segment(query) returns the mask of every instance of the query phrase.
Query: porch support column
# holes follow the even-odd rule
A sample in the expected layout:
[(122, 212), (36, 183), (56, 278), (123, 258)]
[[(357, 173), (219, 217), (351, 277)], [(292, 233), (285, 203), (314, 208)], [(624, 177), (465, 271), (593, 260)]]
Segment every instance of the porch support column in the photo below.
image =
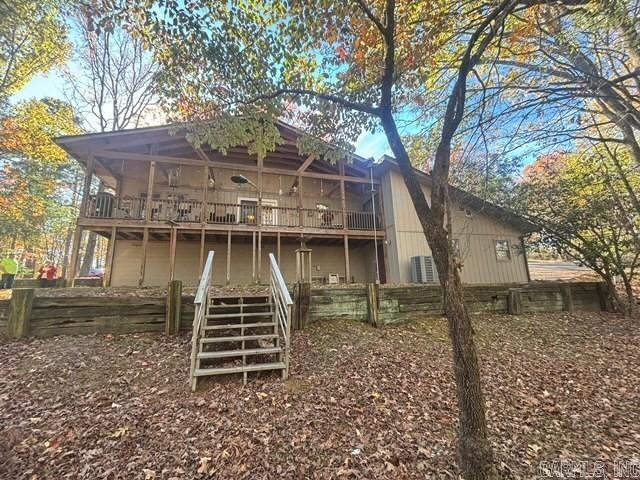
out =
[(155, 173), (156, 164), (155, 160), (152, 160), (149, 165), (149, 171), (147, 191), (146, 201), (145, 216), (145, 221), (147, 222), (151, 221), (152, 217), (153, 202), (152, 201), (153, 192), (153, 188)]
[(113, 226), (111, 230), (111, 235), (109, 241), (106, 262), (105, 269), (104, 282), (104, 286), (107, 287), (111, 286), (111, 282), (113, 266), (113, 262), (115, 247), (117, 231), (117, 227)]
[(344, 176), (345, 176), (345, 167), (344, 162), (339, 162), (339, 172), (341, 177), (340, 182), (341, 207), (342, 211), (342, 222), (343, 228), (347, 228), (346, 202), (346, 196)]
[(257, 283), (261, 283), (261, 275), (262, 271), (261, 267), (262, 253), (262, 232), (258, 230), (257, 245)]
[(203, 268), (205, 244), (205, 229), (203, 226), (201, 229), (200, 246), (199, 267), (199, 279), (202, 272)]
[(146, 264), (146, 259), (148, 244), (149, 234), (149, 230), (145, 227), (143, 231), (142, 247), (142, 251), (140, 263), (139, 275), (138, 282), (138, 286), (142, 286), (144, 281)]
[(175, 276), (175, 259), (176, 255), (177, 237), (177, 229), (173, 227), (171, 228), (170, 247), (170, 281), (173, 281)]
[(252, 232), (252, 282), (254, 282), (255, 284), (256, 278), (256, 231)]
[(302, 175), (298, 175), (298, 195), (297, 202), (298, 200), (299, 222), (299, 226), (301, 230), (301, 232), (304, 226), (304, 216), (302, 208), (303, 208), (303, 198), (302, 185), (303, 179)]
[(227, 235), (227, 241), (226, 264), (226, 285), (230, 285), (231, 258), (231, 247), (232, 249), (231, 240), (231, 230), (228, 230)]
[(345, 270), (345, 282), (347, 283), (351, 283), (350, 267), (349, 254), (349, 246), (348, 235), (344, 235), (344, 248)]
[(281, 239), (280, 232), (277, 232), (277, 261), (279, 266), (281, 266)]
[[(201, 201), (201, 221), (204, 228), (208, 220), (208, 207), (207, 200), (209, 181), (209, 168), (208, 164), (205, 164), (203, 175), (204, 181), (203, 185), (203, 189)], [(202, 264), (200, 270), (202, 272)]]
[(93, 154), (90, 153), (88, 157), (83, 186), (83, 193), (81, 201), (80, 210), (80, 217), (86, 217), (87, 213), (87, 207), (89, 200), (90, 191), (92, 180), (95, 160)]
[(71, 256), (68, 267), (66, 276), (69, 283), (69, 286), (73, 286), (73, 282), (76, 275), (79, 257), (79, 253), (80, 245), (82, 237), (83, 229), (81, 226), (76, 226), (73, 236), (72, 245)]

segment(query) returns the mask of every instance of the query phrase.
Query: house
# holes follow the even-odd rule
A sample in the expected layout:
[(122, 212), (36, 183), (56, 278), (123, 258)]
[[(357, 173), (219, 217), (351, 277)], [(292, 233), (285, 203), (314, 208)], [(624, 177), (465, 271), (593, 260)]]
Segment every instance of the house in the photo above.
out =
[[(80, 215), (77, 223), (68, 278), (75, 278), (82, 234), (90, 230), (109, 239), (104, 282), (109, 286), (164, 285), (171, 279), (179, 279), (189, 286), (197, 284), (207, 250), (215, 250), (213, 284), (268, 283), (268, 253), (274, 253), (287, 282), (296, 280), (296, 250), (303, 247), (311, 250), (311, 278), (314, 283), (412, 282), (412, 257), (431, 255), (396, 163), (389, 157), (377, 163), (354, 155), (350, 162), (331, 164), (320, 158), (300, 156), (296, 143), (302, 133), (286, 124), (278, 124), (283, 142), (263, 159), (250, 155), (244, 147), (230, 148), (225, 156), (210, 147), (195, 148), (172, 125), (57, 138), (57, 143), (87, 168)], [(523, 219), (457, 189), (452, 189), (454, 243), (464, 264), (462, 278), (465, 283), (526, 283), (529, 279), (522, 237), (533, 229)], [(419, 173), (426, 193), (429, 188), (430, 176)], [(93, 177), (98, 177), (105, 188), (97, 190)]]

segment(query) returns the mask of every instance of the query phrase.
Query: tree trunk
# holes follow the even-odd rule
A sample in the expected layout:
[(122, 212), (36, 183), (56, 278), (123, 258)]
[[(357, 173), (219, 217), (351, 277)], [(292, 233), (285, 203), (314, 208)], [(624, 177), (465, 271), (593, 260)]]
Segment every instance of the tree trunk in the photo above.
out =
[[(439, 248), (433, 248), (434, 259), (437, 266), (444, 297), (444, 308), (448, 323), (449, 334), (453, 349), (453, 360), (457, 390), (459, 417), (458, 463), (466, 480), (481, 480), (495, 478), (496, 474), (494, 467), (492, 448), (487, 436), (486, 418), (479, 363), (473, 338), (474, 331), (464, 301), (463, 289), (458, 269), (454, 264), (454, 259), (449, 253), (449, 239), (445, 231), (445, 235), (438, 234), (435, 240)], [(447, 252), (443, 256), (442, 251)]]
[(473, 338), (473, 329), (464, 302), (463, 289), (458, 270), (450, 253), (449, 233), (444, 226), (444, 214), (448, 205), (440, 203), (439, 197), (444, 203), (448, 200), (446, 177), (436, 198), (432, 195), (432, 205), (428, 205), (425, 195), (411, 165), (408, 155), (392, 118), (380, 117), (391, 148), (397, 160), (404, 180), (435, 262), (443, 292), (443, 301), (452, 346), (453, 362), (459, 411), (458, 464), (465, 480), (489, 480), (497, 477), (493, 462), (492, 448), (487, 436), (484, 400), (482, 390), (480, 369)]
[(631, 280), (626, 274), (621, 275), (625, 289), (627, 304), (625, 311), (626, 315), (632, 316), (636, 313), (637, 309), (637, 305), (635, 297)]
[(84, 276), (88, 275), (93, 263), (96, 245), (97, 238), (97, 234), (91, 231), (88, 234), (87, 242), (85, 250), (85, 254), (80, 268), (80, 276)]
[(615, 312), (624, 312), (623, 304), (618, 293), (615, 283), (612, 276), (608, 272), (603, 277), (607, 285), (609, 298), (611, 306)]

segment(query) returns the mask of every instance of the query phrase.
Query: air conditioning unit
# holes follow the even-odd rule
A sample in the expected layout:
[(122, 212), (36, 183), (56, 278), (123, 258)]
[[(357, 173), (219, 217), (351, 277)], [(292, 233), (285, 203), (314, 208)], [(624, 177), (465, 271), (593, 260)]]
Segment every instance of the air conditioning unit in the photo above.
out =
[(432, 256), (415, 256), (411, 258), (412, 279), (412, 283), (438, 283), (438, 275)]
[(329, 274), (328, 277), (328, 284), (338, 284), (339, 282), (339, 274)]

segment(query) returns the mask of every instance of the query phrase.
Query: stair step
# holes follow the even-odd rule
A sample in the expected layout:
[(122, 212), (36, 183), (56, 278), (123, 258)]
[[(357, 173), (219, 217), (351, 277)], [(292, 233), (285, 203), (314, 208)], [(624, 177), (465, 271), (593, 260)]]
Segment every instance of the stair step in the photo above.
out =
[(208, 297), (213, 300), (218, 299), (222, 300), (225, 299), (244, 299), (267, 298), (271, 295), (268, 291), (262, 294), (244, 294), (240, 293), (232, 294), (234, 293), (228, 294), (213, 294)]
[(254, 355), (259, 355), (280, 353), (283, 350), (279, 347), (270, 347), (264, 348), (231, 350), (208, 352), (202, 352), (198, 353), (198, 358), (202, 360), (203, 359), (208, 359), (228, 357), (236, 357)]
[(273, 311), (264, 311), (264, 312), (234, 313), (210, 314), (205, 315), (205, 318), (210, 319), (226, 318), (249, 317), (264, 316), (268, 316), (273, 315)]
[(244, 308), (259, 307), (269, 306), (272, 304), (269, 302), (267, 303), (254, 303), (232, 304), (215, 304), (209, 305), (210, 310), (211, 309), (234, 308), (238, 308), (242, 307)]
[(263, 334), (261, 335), (251, 335), (224, 337), (216, 337), (204, 338), (200, 339), (200, 343), (209, 343), (232, 342), (245, 341), (274, 339), (278, 338), (278, 334)]
[(254, 371), (275, 370), (280, 370), (285, 368), (285, 364), (282, 362), (277, 362), (273, 363), (266, 363), (242, 365), (232, 367), (210, 368), (202, 368), (194, 370), (194, 376), (200, 377), (201, 376), (215, 375), (235, 373)]
[(267, 327), (272, 327), (277, 324), (274, 322), (264, 322), (262, 323), (257, 323), (235, 324), (230, 324), (212, 325), (204, 326), (203, 329), (206, 330), (216, 330), (231, 329), (244, 328)]

